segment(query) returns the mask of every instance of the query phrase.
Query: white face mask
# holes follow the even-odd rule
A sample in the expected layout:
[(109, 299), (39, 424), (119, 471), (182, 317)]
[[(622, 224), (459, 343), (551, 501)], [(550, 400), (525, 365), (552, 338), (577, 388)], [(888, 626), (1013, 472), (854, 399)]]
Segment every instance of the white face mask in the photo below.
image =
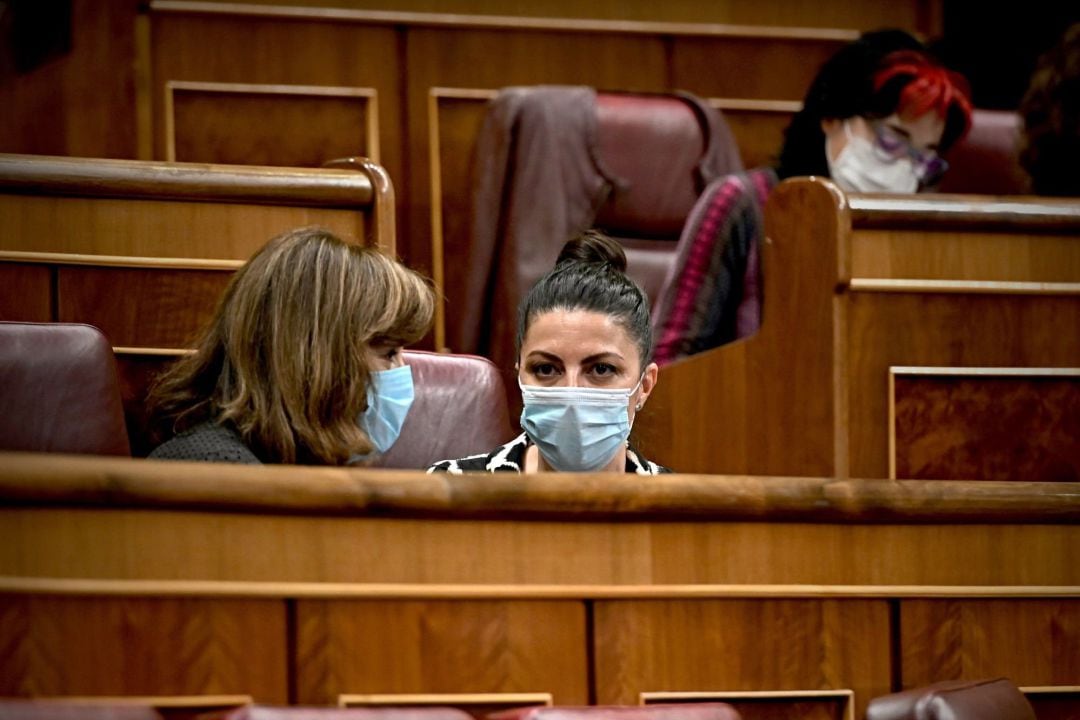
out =
[(849, 121), (844, 120), (844, 127), (847, 143), (835, 159), (831, 159), (831, 153), (826, 149), (831, 179), (842, 189), (848, 192), (913, 193), (919, 188), (918, 174), (911, 158), (884, 159), (875, 152), (873, 142), (850, 131)]

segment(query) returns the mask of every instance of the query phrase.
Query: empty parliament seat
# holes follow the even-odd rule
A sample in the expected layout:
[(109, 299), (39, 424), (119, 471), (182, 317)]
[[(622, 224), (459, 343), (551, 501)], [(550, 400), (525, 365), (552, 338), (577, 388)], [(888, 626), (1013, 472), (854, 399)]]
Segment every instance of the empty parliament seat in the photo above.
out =
[(0, 450), (109, 455), (130, 455), (129, 447), (113, 351), (107, 339), (97, 328), (81, 324), (0, 322)]
[(708, 181), (743, 168), (734, 139), (720, 112), (690, 95), (598, 93), (589, 87), (536, 86), (503, 89), (490, 104), (476, 145), (473, 166), (473, 204), (466, 263), (447, 269), (449, 286), (461, 285), (459, 302), (453, 295), (447, 320), (448, 345), (456, 351), (478, 353), (492, 358), (502, 372), (512, 368), (517, 306), (530, 287), (552, 267), (564, 243), (579, 232), (596, 227), (621, 240), (628, 254), (628, 273), (655, 300), (674, 253), (685, 218)]
[(378, 467), (395, 468), (425, 468), (439, 460), (486, 452), (510, 439), (513, 435), (509, 422), (504, 384), (494, 365), (487, 359), (475, 356), (444, 354), (421, 351), (405, 351), (405, 362), (412, 367), (415, 390), (415, 400), (407, 415), (400, 438), (389, 451), (375, 463)]
[(740, 720), (740, 715), (732, 706), (722, 703), (677, 703), (636, 706), (557, 706), (522, 708), (500, 712), (488, 716), (489, 720)]
[(207, 718), (219, 718), (223, 720), (472, 720), (472, 716), (459, 709), (447, 707), (373, 707), (355, 708), (248, 705), (227, 712), (201, 716)]
[(988, 720), (1035, 720), (1036, 716), (1033, 709), (1019, 689), (1008, 678), (968, 681), (948, 681), (876, 698), (870, 701), (866, 714), (866, 720)]
[(1010, 111), (975, 109), (972, 116), (972, 126), (967, 136), (948, 151), (949, 170), (945, 174), (939, 188), (939, 192), (997, 195), (1023, 194), (1028, 192), (1028, 177), (1019, 162), (1019, 147), (1022, 122), (1019, 113)]

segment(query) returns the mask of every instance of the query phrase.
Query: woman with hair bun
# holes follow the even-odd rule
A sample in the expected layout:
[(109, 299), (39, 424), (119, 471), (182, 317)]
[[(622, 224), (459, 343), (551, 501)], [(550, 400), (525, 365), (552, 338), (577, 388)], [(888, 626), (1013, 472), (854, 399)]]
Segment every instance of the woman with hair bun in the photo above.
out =
[(518, 380), (524, 404), (521, 419), (522, 434), (512, 441), (485, 454), (435, 463), (428, 471), (461, 472), (623, 472), (652, 475), (671, 471), (643, 458), (627, 442), (637, 412), (643, 408), (657, 382), (658, 366), (652, 362), (652, 340), (648, 300), (643, 291), (625, 275), (626, 257), (619, 243), (591, 230), (566, 243), (554, 267), (531, 288), (519, 307), (517, 334)]

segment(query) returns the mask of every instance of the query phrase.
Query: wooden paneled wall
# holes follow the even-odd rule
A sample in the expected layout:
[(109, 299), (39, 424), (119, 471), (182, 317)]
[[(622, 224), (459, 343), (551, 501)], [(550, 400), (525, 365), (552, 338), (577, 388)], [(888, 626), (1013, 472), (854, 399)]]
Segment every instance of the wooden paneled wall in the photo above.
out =
[[(657, 388), (637, 423), (643, 452), (660, 462), (686, 471), (764, 474), (834, 474), (856, 477), (887, 477), (899, 467), (916, 477), (1015, 478), (1022, 468), (1043, 472), (1041, 479), (1075, 480), (1080, 474), (1075, 438), (1080, 436), (1080, 228), (1080, 202), (1018, 197), (1007, 202), (970, 196), (846, 196), (826, 180), (790, 180), (775, 189), (766, 207), (764, 324), (755, 336), (663, 367)], [(926, 398), (941, 392), (941, 377), (964, 381), (969, 400), (943, 409), (936, 402), (910, 407), (919, 391)], [(1000, 427), (1001, 418), (1012, 416), (1023, 430)], [(963, 417), (935, 416), (951, 408)], [(1002, 392), (1003, 380), (1012, 381), (1013, 392)]]
[(675, 476), (651, 489), (632, 476), (437, 477), (411, 472), (222, 465), (7, 454), (0, 461), (0, 695), (250, 695), (258, 702), (336, 704), (346, 695), (466, 694), (491, 706), (514, 697), (548, 695), (555, 704), (656, 702), (658, 693), (734, 696), (745, 718), (854, 718), (873, 696), (938, 680), (1007, 675), (1020, 685), (1056, 688), (1057, 718), (1080, 709), (1080, 571), (1074, 560), (1080, 548), (1080, 485)]

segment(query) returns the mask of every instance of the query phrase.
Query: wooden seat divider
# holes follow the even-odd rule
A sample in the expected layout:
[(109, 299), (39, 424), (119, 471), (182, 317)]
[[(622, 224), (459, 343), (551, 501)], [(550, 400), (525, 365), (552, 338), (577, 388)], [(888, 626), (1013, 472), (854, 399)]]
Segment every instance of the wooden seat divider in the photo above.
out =
[(901, 469), (900, 477), (927, 478), (1075, 480), (1080, 477), (1080, 215), (1080, 200), (1026, 197), (846, 195), (825, 179), (792, 179), (774, 189), (765, 211), (763, 324), (757, 335), (676, 362), (662, 369), (657, 389), (635, 425), (644, 454), (681, 471), (884, 478)]
[(210, 316), (232, 273), (272, 236), (300, 226), (320, 225), (348, 239), (395, 251), (395, 225), (392, 184), (382, 167), (362, 158), (339, 161), (334, 169), (296, 169), (9, 155), (0, 155), (0, 320), (87, 323), (99, 327), (115, 347), (135, 454), (146, 451), (141, 414), (146, 385), (163, 364), (190, 348), (194, 335)]

